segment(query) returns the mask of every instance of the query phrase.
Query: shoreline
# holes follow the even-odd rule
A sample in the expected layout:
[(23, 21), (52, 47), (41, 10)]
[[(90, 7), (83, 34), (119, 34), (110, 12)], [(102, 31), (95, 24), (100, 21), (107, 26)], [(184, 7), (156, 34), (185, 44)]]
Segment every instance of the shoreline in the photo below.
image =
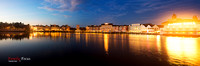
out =
[(200, 35), (193, 35), (185, 34), (187, 35), (179, 34), (167, 34), (153, 33), (140, 33), (126, 32), (82, 32), (68, 31), (33, 31), (29, 32), (23, 31), (0, 31), (0, 33), (8, 33), (12, 32), (17, 33), (29, 33), (38, 32), (51, 33), (57, 32), (64, 33), (90, 33), (103, 34), (130, 34), (143, 35), (157, 35), (166, 36), (170, 36), (183, 37), (200, 37)]

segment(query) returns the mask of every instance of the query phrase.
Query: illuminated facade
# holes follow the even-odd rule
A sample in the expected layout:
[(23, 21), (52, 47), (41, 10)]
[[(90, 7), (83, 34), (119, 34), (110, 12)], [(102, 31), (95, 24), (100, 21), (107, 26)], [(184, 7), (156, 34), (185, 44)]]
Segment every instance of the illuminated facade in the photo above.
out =
[(70, 26), (66, 25), (62, 25), (61, 27), (58, 25), (49, 25), (51, 26), (45, 25), (46, 26), (42, 25), (33, 25), (32, 27), (31, 25), (31, 30), (34, 31), (41, 31), (41, 32), (45, 31), (49, 32), (47, 31), (72, 31), (73, 30)]
[(70, 31), (70, 26), (66, 25), (62, 25), (61, 27), (62, 31)]
[(128, 25), (119, 25), (119, 32), (128, 32)]
[(90, 25), (86, 27), (86, 31), (89, 32), (101, 32), (100, 27), (101, 26), (95, 25)]
[(134, 33), (159, 33), (160, 32), (160, 28), (164, 28), (162, 27), (164, 26), (160, 25), (146, 24), (133, 24), (129, 25), (129, 32)]
[(129, 25), (129, 32), (140, 33), (141, 33), (141, 24), (133, 24)]
[(60, 25), (57, 25), (53, 24), (55, 25), (50, 25), (51, 31), (62, 31), (59, 26)]
[(112, 30), (113, 24), (111, 23), (103, 23), (105, 24), (101, 24), (100, 30), (103, 32), (112, 32)]
[(181, 35), (200, 35), (200, 20), (198, 20), (197, 16), (193, 16), (193, 19), (185, 19), (177, 18), (176, 14), (173, 14), (172, 18), (170, 19), (168, 19), (168, 21), (161, 23), (165, 26), (164, 27), (161, 31), (161, 34), (166, 34)]
[(128, 32), (128, 25), (114, 25), (111, 23), (103, 23), (105, 24), (101, 24), (100, 30), (102, 31), (100, 32)]
[(76, 25), (76, 29), (75, 32), (85, 32), (86, 30), (86, 28), (84, 27), (80, 27), (80, 25)]

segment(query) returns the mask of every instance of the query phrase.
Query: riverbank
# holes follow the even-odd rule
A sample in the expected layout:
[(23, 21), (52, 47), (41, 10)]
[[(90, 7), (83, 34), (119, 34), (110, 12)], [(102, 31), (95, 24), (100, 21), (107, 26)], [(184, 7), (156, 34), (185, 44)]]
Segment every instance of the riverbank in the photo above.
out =
[(60, 32), (61, 33), (91, 33), (104, 34), (130, 34), (143, 35), (158, 35), (167, 36), (171, 36), (184, 37), (200, 37), (200, 35), (193, 35), (189, 34), (185, 35), (181, 34), (167, 34), (153, 33), (140, 33), (126, 32), (82, 32), (68, 31), (33, 31), (29, 32), (23, 31), (0, 31), (0, 33), (30, 33), (37, 32), (50, 33)]
[(91, 33), (104, 34), (131, 34), (144, 35), (158, 35), (167, 36), (171, 36), (184, 37), (200, 37), (200, 35), (195, 35), (185, 34), (187, 35), (180, 34), (182, 35), (178, 34), (167, 34), (153, 33), (141, 33), (127, 32), (80, 32), (70, 31), (72, 32), (66, 31), (36, 31), (39, 32), (50, 33), (48, 32), (52, 33), (56, 32), (67, 33)]

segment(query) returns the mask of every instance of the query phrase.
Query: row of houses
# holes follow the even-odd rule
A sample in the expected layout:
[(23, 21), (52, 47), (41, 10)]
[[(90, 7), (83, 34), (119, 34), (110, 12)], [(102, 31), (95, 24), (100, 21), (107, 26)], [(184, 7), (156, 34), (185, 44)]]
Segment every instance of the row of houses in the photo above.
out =
[(40, 25), (31, 26), (33, 27), (32, 30), (35, 31), (67, 31), (84, 32), (120, 32), (137, 33), (153, 33), (164, 34), (181, 35), (200, 35), (200, 20), (196, 17), (198, 16), (193, 16), (193, 18), (191, 19), (185, 19), (177, 18), (176, 14), (173, 14), (171, 19), (169, 19), (166, 21), (161, 24), (163, 25), (147, 24), (139, 24), (123, 25), (115, 25), (111, 23), (104, 23), (100, 25), (91, 25), (84, 27), (79, 27), (79, 25), (76, 26), (76, 28), (71, 28), (70, 26), (66, 25), (59, 26), (57, 25), (52, 25), (48, 26), (47, 24), (46, 26)]
[(42, 25), (35, 25), (31, 26), (31, 30), (34, 31), (75, 31), (76, 29), (75, 28), (71, 28), (71, 27), (67, 25), (63, 25), (61, 26), (57, 25), (53, 24), (55, 25), (49, 25), (51, 26), (45, 25), (46, 26)]
[(86, 27), (86, 32), (123, 32), (138, 33), (160, 33), (160, 29), (164, 27), (163, 25), (159, 25), (149, 24), (138, 24), (124, 25), (114, 25), (111, 23), (103, 23), (105, 24), (97, 25), (90, 25)]
[(138, 33), (159, 33), (161, 28), (163, 28), (163, 26), (162, 25), (146, 24), (139, 24), (123, 25), (114, 25), (111, 23), (104, 23), (100, 25), (90, 25), (85, 27), (81, 27), (78, 25), (77, 24), (76, 28), (73, 28), (67, 25), (61, 25), (63, 26), (55, 25), (56, 24), (52, 25), (48, 26), (49, 25), (35, 25), (31, 26), (31, 30), (34, 31), (61, 31), (72, 32), (70, 31), (79, 32), (123, 32)]

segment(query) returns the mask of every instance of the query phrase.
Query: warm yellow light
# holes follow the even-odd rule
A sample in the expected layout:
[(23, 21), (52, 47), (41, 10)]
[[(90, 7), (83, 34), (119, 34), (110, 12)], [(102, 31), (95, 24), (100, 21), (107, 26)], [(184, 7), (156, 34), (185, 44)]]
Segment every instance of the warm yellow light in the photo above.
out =
[(37, 27), (33, 27), (33, 30), (36, 31), (37, 31)]
[(193, 32), (188, 32), (191, 34), (193, 34)]
[(183, 22), (181, 23), (172, 23), (167, 25), (195, 25), (197, 23), (193, 22)]
[[(187, 65), (188, 64), (192, 63), (193, 64), (199, 63), (200, 59), (198, 59), (200, 56), (197, 54), (200, 53), (196, 50), (198, 49), (196, 48), (198, 43), (196, 42), (198, 41), (197, 38), (190, 38), (174, 37), (167, 37), (166, 40), (167, 53), (169, 57), (169, 62), (173, 63), (174, 64), (182, 64), (182, 63)], [(197, 59), (198, 60), (193, 60), (193, 59)], [(176, 61), (179, 60), (181, 61)], [(185, 61), (182, 61), (183, 60)]]
[(108, 43), (109, 37), (108, 39), (108, 34), (104, 34), (104, 47), (107, 55), (108, 53), (108, 48), (109, 44), (108, 46), (109, 41)]

